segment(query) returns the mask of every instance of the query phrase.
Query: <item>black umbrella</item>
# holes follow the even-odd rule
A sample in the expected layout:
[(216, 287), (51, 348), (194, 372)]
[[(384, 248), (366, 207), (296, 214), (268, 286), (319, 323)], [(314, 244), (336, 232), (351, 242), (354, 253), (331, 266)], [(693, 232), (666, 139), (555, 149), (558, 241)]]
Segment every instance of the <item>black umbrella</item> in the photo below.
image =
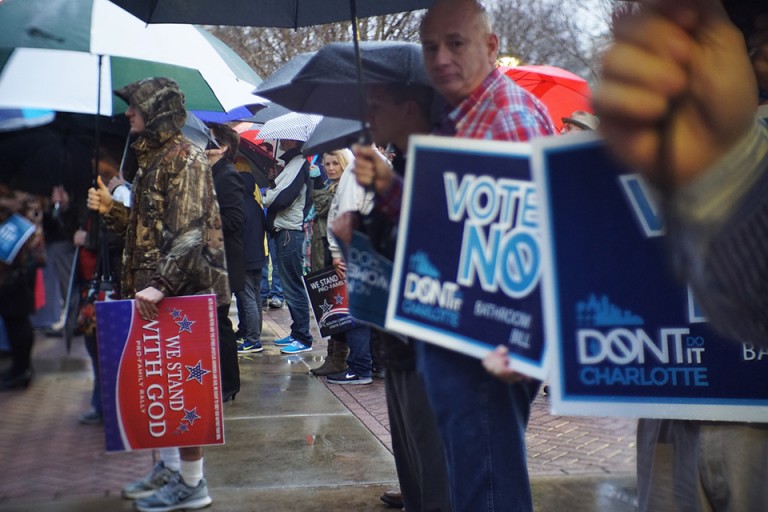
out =
[(275, 162), (273, 156), (246, 138), (241, 137), (239, 143), (239, 153), (247, 159), (251, 164), (252, 170), (258, 186), (263, 188), (268, 186), (268, 177), (269, 169), (274, 166)]
[(359, 121), (332, 117), (324, 117), (316, 127), (308, 139), (302, 147), (302, 152), (307, 155), (320, 154), (343, 148), (348, 148), (354, 143), (358, 141), (361, 134), (361, 126)]
[(271, 102), (269, 105), (258, 112), (253, 116), (243, 120), (243, 121), (255, 123), (259, 124), (263, 124), (270, 120), (292, 112), (292, 111), (276, 103)]
[(427, 8), (433, 4), (435, 0), (225, 0), (110, 0), (147, 23), (184, 23), (199, 24), (296, 28), (342, 21), (354, 20), (358, 17), (369, 17)]
[[(436, 0), (253, 0), (249, 1), (237, 0), (110, 0), (147, 23), (185, 23), (219, 25), (250, 26), (295, 28), (349, 20), (352, 24), (358, 82), (362, 85), (362, 70), (359, 47), (359, 38), (358, 18), (376, 16), (429, 8)], [(365, 111), (362, 87), (359, 87), (356, 93), (360, 113)], [(364, 116), (360, 116), (362, 132), (365, 132)]]
[(430, 83), (424, 67), (421, 46), (414, 43), (393, 41), (360, 42), (360, 54), (362, 66), (361, 82), (358, 81), (355, 46), (351, 43), (332, 43), (311, 54), (302, 54), (291, 60), (264, 80), (256, 89), (257, 94), (294, 111), (312, 113), (359, 120), (363, 115), (357, 97), (360, 82), (363, 86), (372, 85), (395, 84), (430, 87)]

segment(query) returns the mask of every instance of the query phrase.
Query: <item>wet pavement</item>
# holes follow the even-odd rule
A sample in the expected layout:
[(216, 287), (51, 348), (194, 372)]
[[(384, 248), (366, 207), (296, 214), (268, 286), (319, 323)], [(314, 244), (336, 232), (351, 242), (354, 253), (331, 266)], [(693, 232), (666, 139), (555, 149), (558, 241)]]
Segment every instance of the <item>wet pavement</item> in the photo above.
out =
[[(383, 381), (376, 378), (370, 386), (333, 386), (307, 372), (321, 363), (326, 344), (319, 340), (314, 351), (294, 356), (281, 356), (277, 347), (267, 342), (263, 353), (241, 357), (241, 393), (224, 407), (226, 445), (206, 448), (205, 469), (213, 504), (208, 510), (221, 512), (258, 511), (290, 512), (297, 511), (386, 511), (378, 496), (397, 485), (390, 440)], [(152, 452), (105, 453), (102, 427), (80, 425), (77, 418), (87, 410), (93, 378), (82, 340), (76, 338), (71, 354), (66, 353), (63, 340), (38, 334), (35, 350), (35, 379), (28, 390), (0, 393), (0, 512), (95, 512), (132, 510), (131, 502), (119, 498), (122, 485), (144, 475), (153, 463)], [(535, 400), (527, 435), (529, 464), (536, 512), (622, 512), (635, 510), (635, 420), (620, 418), (563, 417), (549, 415), (546, 395)], [(264, 341), (285, 336), (289, 331), (290, 319), (287, 309), (264, 310)]]

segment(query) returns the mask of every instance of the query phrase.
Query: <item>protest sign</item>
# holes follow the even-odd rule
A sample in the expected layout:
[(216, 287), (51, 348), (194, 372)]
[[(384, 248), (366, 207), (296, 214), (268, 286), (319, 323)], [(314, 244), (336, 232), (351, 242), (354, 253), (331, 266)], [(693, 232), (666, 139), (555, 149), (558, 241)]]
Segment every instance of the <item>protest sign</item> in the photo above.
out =
[(305, 285), (314, 314), (321, 336), (325, 337), (346, 331), (354, 326), (354, 321), (350, 315), (347, 296), (346, 281), (338, 275), (334, 267), (330, 267), (304, 275)]
[(392, 276), (392, 262), (376, 252), (368, 236), (358, 231), (354, 231), (350, 245), (346, 252), (347, 274), (347, 288), (350, 312), (355, 319), (381, 328), (385, 325), (387, 304)]
[(399, 235), (386, 321), (386, 328), (477, 357), (482, 357), (499, 344), (509, 347), (512, 368), (535, 377), (543, 379), (545, 350), (539, 283), (541, 268), (538, 228), (538, 209), (534, 187), (530, 179), (530, 148), (527, 144), (427, 136), (417, 136), (410, 139)]
[(640, 176), (616, 165), (593, 134), (568, 136), (534, 141), (534, 169), (541, 207), (544, 272), (542, 282), (545, 310), (547, 340), (552, 346), (552, 371), (549, 378), (552, 411), (559, 414), (751, 421), (768, 422), (768, 351), (723, 339), (710, 328), (685, 284), (672, 278), (665, 245), (665, 232), (658, 202)]
[(7, 218), (0, 226), (0, 260), (8, 265), (12, 264), (18, 253), (32, 234), (35, 232), (35, 225), (22, 215), (15, 213)]
[(139, 315), (134, 300), (96, 302), (96, 315), (101, 389), (107, 451), (125, 451), (151, 448), (197, 446), (224, 443), (224, 436), (220, 381), (216, 299), (213, 294), (183, 297), (168, 297), (159, 303), (159, 314), (157, 320), (145, 321)]

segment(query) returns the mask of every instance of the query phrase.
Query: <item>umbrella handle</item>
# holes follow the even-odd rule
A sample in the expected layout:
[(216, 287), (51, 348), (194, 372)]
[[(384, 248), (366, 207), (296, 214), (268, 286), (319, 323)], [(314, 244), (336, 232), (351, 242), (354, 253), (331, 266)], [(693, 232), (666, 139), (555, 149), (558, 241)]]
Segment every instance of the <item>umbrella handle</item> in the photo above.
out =
[(366, 101), (365, 103), (362, 74), (362, 64), (360, 46), (360, 38), (359, 33), (356, 0), (350, 0), (350, 11), (352, 24), (355, 59), (358, 86), (357, 91), (358, 100), (361, 116), (360, 120), (361, 124), (361, 134), (358, 142), (365, 145), (370, 144), (371, 140), (370, 134), (367, 128), (365, 120), (367, 116)]

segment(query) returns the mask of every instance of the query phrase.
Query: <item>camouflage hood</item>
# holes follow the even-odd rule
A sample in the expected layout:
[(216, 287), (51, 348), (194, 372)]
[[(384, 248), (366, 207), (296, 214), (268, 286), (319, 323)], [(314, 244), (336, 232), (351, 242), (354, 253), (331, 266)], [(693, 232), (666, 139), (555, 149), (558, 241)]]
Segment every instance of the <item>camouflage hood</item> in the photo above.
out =
[[(137, 144), (150, 148), (157, 148), (161, 146), (168, 140), (179, 133), (186, 120), (185, 99), (177, 83), (171, 79), (162, 77), (146, 78), (114, 91), (116, 95), (140, 111), (144, 118), (145, 124), (145, 131), (140, 134)], [(137, 151), (141, 151), (142, 147), (136, 147)]]

